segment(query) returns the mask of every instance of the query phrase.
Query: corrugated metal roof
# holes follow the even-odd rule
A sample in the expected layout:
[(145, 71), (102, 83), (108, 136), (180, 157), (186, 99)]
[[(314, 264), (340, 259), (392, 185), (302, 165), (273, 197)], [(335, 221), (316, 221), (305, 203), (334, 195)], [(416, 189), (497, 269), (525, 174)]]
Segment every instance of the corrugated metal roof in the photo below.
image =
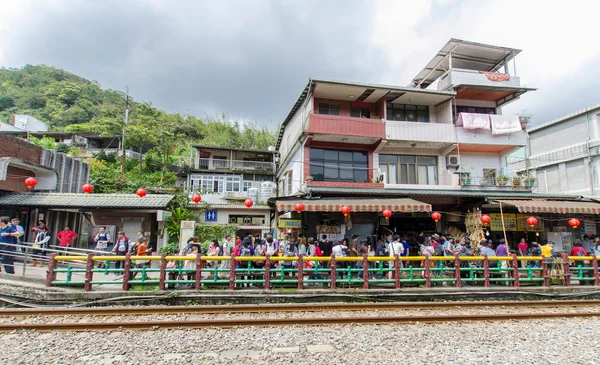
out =
[(577, 201), (563, 201), (541, 200), (497, 200), (497, 202), (517, 207), (518, 211), (522, 213), (561, 213), (565, 214), (569, 213), (574, 214), (600, 214), (600, 204), (595, 202)]
[[(258, 205), (254, 204), (251, 208), (249, 208), (242, 204), (243, 205), (235, 204), (212, 204), (208, 203), (209, 209), (242, 209), (249, 210), (247, 209), (256, 210), (270, 210), (269, 206), (265, 205)], [(194, 205), (189, 205), (192, 206)]]
[(431, 189), (391, 189), (387, 188), (381, 189), (367, 189), (316, 187), (310, 187), (306, 190), (313, 193), (323, 193), (344, 195), (381, 196), (447, 196), (468, 197), (493, 198), (524, 199), (530, 199), (537, 198), (541, 199), (566, 200), (578, 200), (578, 196), (554, 194), (544, 194), (521, 192), (494, 190), (453, 190)]
[(413, 78), (413, 84), (418, 85), (421, 81), (423, 89), (428, 86), (440, 77), (450, 68), (447, 56), (451, 51), (452, 54), (452, 68), (465, 69), (481, 71), (495, 71), (499, 69), (505, 61), (507, 62), (514, 58), (521, 50), (517, 49), (473, 42), (452, 38), (446, 43), (418, 74)]
[(575, 112), (559, 118), (550, 121), (527, 129), (528, 133), (543, 129), (550, 126), (570, 119), (580, 115), (596, 109), (600, 109), (600, 103)]
[(142, 198), (134, 194), (86, 194), (64, 193), (52, 193), (33, 192), (29, 193), (13, 193), (0, 197), (0, 206), (36, 207), (59, 208), (72, 208), (77, 209), (81, 208), (96, 209), (165, 209), (169, 203), (174, 197), (173, 195), (149, 194)]
[(303, 199), (294, 201), (286, 200), (278, 200), (276, 204), (278, 211), (290, 211), (295, 210), (295, 204), (299, 202), (303, 204), (305, 211), (322, 212), (330, 212), (341, 211), (343, 206), (347, 206), (354, 212), (367, 212), (382, 211), (386, 209), (396, 212), (430, 212), (432, 209), (430, 204), (417, 201), (409, 198), (391, 199), (363, 198), (354, 198), (350, 200), (343, 198), (333, 199), (335, 198), (324, 198), (322, 199)]

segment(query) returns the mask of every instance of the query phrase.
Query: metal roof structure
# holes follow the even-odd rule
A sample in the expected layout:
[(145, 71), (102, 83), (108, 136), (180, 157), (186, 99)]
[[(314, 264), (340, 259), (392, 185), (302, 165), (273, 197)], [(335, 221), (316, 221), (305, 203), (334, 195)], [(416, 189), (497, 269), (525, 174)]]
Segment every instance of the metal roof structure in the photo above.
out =
[(600, 204), (596, 202), (578, 201), (564, 201), (542, 200), (495, 200), (498, 202), (516, 207), (520, 213), (560, 213), (565, 214), (569, 213), (580, 214), (600, 214)]
[(546, 128), (553, 125), (563, 122), (572, 118), (591, 111), (596, 109), (600, 109), (600, 104), (597, 104), (586, 108), (567, 115), (550, 121), (527, 129), (528, 134), (529, 133)]
[(448, 55), (452, 53), (452, 68), (466, 69), (480, 71), (496, 71), (507, 62), (514, 58), (522, 50), (511, 48), (491, 45), (451, 38), (413, 79), (411, 84), (425, 88), (430, 85), (450, 69), (450, 61)]
[(310, 78), (309, 81), (298, 98), (281, 126), (276, 146), (276, 150), (279, 150), (285, 128), (296, 112), (304, 102), (309, 94), (316, 84), (332, 84), (350, 86), (357, 86), (372, 89), (380, 89), (387, 90), (388, 94), (393, 93), (399, 93), (400, 95), (403, 93), (418, 93), (430, 95), (439, 95), (446, 96), (450, 100), (456, 93), (452, 91), (443, 91), (418, 89), (413, 87), (386, 85), (352, 82), (326, 79)]
[(364, 212), (381, 211), (387, 209), (397, 212), (429, 212), (433, 209), (430, 204), (421, 202), (407, 198), (388, 199), (374, 198), (358, 198), (348, 201), (344, 198), (324, 198), (315, 200), (307, 199), (294, 201), (284, 200), (277, 200), (276, 205), (278, 211), (290, 211), (295, 210), (295, 204), (298, 202), (303, 203), (305, 211), (322, 212), (336, 212), (341, 210), (343, 206), (347, 206), (354, 212)]
[(30, 192), (28, 193), (11, 193), (0, 197), (0, 206), (37, 207), (51, 208), (84, 209), (165, 209), (175, 195), (149, 194), (142, 198), (134, 194), (91, 194), (69, 193), (54, 193)]
[(228, 151), (230, 150), (234, 151), (249, 152), (266, 153), (271, 154), (276, 154), (277, 152), (278, 151), (273, 151), (257, 149), (234, 148), (205, 145), (192, 144), (191, 147), (200, 148), (211, 149), (220, 150), (224, 150)]
[(510, 189), (508, 191), (496, 190), (453, 190), (431, 189), (395, 189), (385, 188), (363, 189), (332, 187), (308, 187), (307, 191), (311, 193), (322, 193), (342, 195), (379, 196), (443, 196), (464, 197), (485, 198), (494, 199), (498, 198), (513, 199), (537, 199), (568, 200), (580, 200), (579, 196), (553, 194), (545, 194), (522, 192), (515, 192)]

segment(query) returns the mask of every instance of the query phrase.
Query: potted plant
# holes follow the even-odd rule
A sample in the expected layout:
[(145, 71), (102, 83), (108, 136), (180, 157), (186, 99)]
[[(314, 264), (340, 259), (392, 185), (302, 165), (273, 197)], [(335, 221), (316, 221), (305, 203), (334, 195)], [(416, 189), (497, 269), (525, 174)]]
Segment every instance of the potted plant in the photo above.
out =
[(313, 181), (313, 177), (309, 175), (305, 177), (305, 182), (311, 182)]
[(497, 177), (496, 180), (499, 186), (504, 186), (506, 185), (508, 180), (508, 176), (503, 174)]
[(520, 176), (514, 176), (512, 179), (512, 185), (515, 186), (520, 186), (522, 181), (522, 177)]

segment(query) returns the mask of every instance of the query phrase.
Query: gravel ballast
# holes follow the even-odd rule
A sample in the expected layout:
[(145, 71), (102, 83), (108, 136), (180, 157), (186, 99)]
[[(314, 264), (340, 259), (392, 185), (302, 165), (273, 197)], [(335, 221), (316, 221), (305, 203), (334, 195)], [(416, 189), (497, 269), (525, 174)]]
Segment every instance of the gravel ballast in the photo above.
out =
[(176, 330), (91, 332), (56, 332), (44, 333), (17, 331), (0, 335), (0, 363), (21, 364), (39, 363), (62, 364), (241, 364), (245, 363), (260, 364), (467, 364), (483, 363), (504, 364), (600, 364), (597, 353), (600, 329), (600, 320), (590, 319), (552, 319), (519, 321), (398, 325), (354, 325), (295, 327)]

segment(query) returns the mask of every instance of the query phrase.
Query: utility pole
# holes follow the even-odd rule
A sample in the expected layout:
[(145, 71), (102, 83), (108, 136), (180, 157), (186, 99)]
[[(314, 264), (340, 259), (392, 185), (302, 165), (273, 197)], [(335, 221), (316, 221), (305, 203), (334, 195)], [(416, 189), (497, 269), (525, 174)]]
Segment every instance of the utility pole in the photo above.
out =
[(121, 147), (122, 158), (121, 163), (121, 173), (122, 175), (125, 171), (126, 162), (125, 145), (125, 130), (127, 123), (128, 125), (129, 103), (129, 88), (127, 85), (126, 88), (125, 112), (124, 122), (122, 130)]

